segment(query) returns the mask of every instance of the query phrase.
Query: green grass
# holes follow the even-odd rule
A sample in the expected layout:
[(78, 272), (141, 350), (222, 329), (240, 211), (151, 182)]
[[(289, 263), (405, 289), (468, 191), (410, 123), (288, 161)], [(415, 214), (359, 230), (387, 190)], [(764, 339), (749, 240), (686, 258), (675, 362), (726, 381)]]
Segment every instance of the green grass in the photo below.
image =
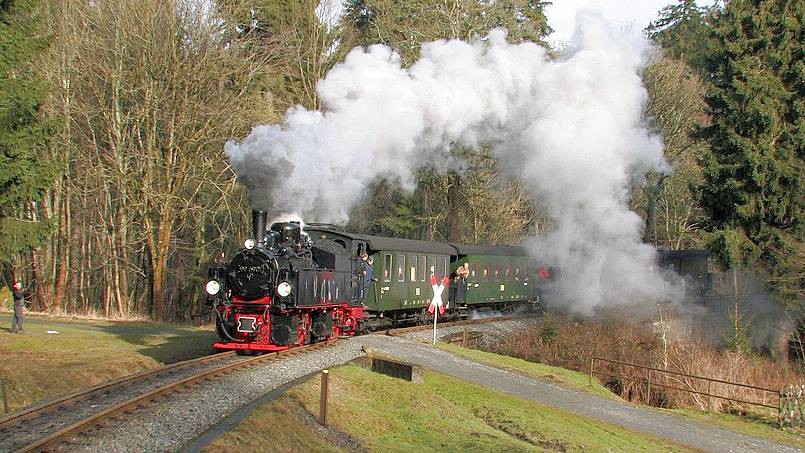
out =
[(594, 378), (592, 384), (590, 385), (589, 375), (583, 373), (545, 364), (531, 362), (518, 358), (465, 348), (447, 343), (437, 343), (438, 347), (455, 354), (483, 364), (516, 372), (529, 377), (551, 381), (564, 387), (590, 393), (610, 399), (621, 400)]
[[(564, 450), (573, 451), (689, 451), (684, 448), (665, 441), (592, 419), (586, 418), (489, 390), (477, 385), (429, 371), (424, 373), (424, 384), (416, 384), (378, 374), (353, 365), (348, 365), (331, 370), (329, 420), (335, 428), (350, 435), (370, 451), (457, 451), (523, 452)], [(318, 414), (319, 379), (312, 379), (288, 391), (284, 398), (261, 407), (234, 430), (218, 438), (215, 449), (241, 441), (251, 434), (250, 445), (286, 445), (284, 439), (290, 436), (313, 435), (316, 442), (327, 442), (323, 436), (298, 422), (282, 426), (289, 431), (281, 434), (276, 430), (254, 430), (255, 423), (287, 413), (289, 405), (300, 404), (311, 413)], [(275, 451), (312, 451), (307, 444)]]
[(297, 419), (295, 413), (299, 408), (299, 404), (296, 400), (284, 395), (281, 399), (266, 405), (257, 413), (252, 415), (235, 429), (219, 437), (203, 448), (204, 452), (212, 453), (237, 451), (252, 452), (270, 451), (275, 453), (282, 452), (309, 452), (326, 453), (344, 451), (332, 445), (317, 432)]
[[(166, 364), (211, 353), (214, 334), (206, 330), (164, 324), (146, 323), (90, 321), (73, 321), (43, 316), (26, 316), (24, 322), (26, 334), (10, 334), (11, 316), (2, 312), (0, 321), (0, 375), (7, 383), (11, 411), (19, 408), (109, 380)], [(50, 330), (59, 333), (46, 333)]]
[(790, 428), (784, 430), (779, 428), (776, 417), (751, 415), (745, 416), (721, 413), (707, 412), (685, 409), (654, 409), (675, 415), (679, 415), (696, 421), (713, 425), (728, 430), (778, 443), (789, 445), (805, 449), (805, 439), (801, 430)]

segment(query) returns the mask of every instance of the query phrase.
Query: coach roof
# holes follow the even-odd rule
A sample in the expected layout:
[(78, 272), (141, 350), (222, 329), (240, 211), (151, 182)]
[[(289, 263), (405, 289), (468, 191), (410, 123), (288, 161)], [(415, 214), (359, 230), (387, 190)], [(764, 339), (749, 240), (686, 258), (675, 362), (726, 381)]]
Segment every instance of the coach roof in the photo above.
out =
[(456, 249), (459, 255), (463, 256), (472, 255), (479, 255), (514, 256), (529, 256), (525, 248), (517, 246), (507, 246), (503, 245), (499, 246), (485, 246), (471, 245), (455, 244), (451, 243), (450, 245)]
[(456, 255), (456, 249), (450, 245), (445, 243), (397, 238), (393, 238), (345, 232), (336, 228), (325, 226), (314, 226), (304, 228), (311, 231), (320, 231), (331, 234), (343, 236), (352, 240), (365, 241), (371, 250), (378, 251), (395, 251), (449, 255)]

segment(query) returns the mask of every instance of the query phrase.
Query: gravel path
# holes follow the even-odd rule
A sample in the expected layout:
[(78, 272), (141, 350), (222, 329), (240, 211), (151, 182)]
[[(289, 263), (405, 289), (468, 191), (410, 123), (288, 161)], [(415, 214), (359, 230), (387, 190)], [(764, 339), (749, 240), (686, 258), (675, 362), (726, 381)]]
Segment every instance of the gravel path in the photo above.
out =
[[(379, 352), (399, 358), (435, 371), (481, 385), (498, 391), (576, 414), (601, 420), (609, 423), (669, 440), (676, 443), (704, 451), (719, 452), (790, 452), (801, 451), (795, 448), (740, 434), (708, 425), (695, 423), (683, 418), (643, 408), (624, 402), (619, 402), (564, 388), (544, 381), (528, 378), (519, 374), (473, 362), (408, 338), (394, 337), (367, 336), (351, 340)], [(411, 336), (421, 338), (423, 333), (419, 332)], [(480, 330), (473, 325), (473, 330)]]

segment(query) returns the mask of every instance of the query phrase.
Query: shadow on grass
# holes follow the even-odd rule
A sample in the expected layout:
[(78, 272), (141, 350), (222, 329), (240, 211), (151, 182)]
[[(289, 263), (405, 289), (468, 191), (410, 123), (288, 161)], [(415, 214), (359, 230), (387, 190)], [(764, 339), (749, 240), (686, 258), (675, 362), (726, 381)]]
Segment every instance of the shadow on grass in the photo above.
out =
[(138, 353), (151, 358), (161, 363), (166, 364), (211, 354), (215, 352), (212, 346), (214, 339), (214, 332), (167, 325), (163, 324), (135, 323), (122, 323), (95, 326), (99, 330), (115, 336), (121, 340), (136, 346)]

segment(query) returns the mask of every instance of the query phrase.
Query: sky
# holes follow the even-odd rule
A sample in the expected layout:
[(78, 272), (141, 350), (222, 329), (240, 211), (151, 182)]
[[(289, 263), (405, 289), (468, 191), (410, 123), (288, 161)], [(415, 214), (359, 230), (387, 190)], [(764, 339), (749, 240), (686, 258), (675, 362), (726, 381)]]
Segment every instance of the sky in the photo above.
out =
[[(550, 26), (554, 29), (554, 33), (548, 37), (548, 41), (553, 45), (569, 42), (574, 29), (576, 13), (580, 10), (587, 9), (600, 11), (606, 19), (620, 29), (638, 31), (644, 29), (649, 23), (657, 18), (658, 12), (664, 7), (678, 2), (673, 0), (552, 0), (552, 4), (545, 7), (545, 12)], [(697, 0), (697, 4), (701, 6), (709, 5), (713, 1)]]

